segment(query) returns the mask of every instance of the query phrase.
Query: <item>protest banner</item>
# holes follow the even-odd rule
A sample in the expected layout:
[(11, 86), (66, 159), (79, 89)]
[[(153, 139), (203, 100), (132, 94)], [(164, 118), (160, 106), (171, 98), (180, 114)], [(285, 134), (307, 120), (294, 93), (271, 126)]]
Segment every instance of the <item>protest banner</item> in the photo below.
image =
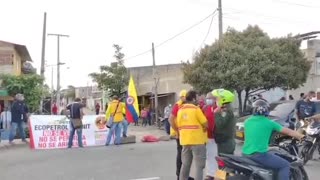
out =
[[(70, 129), (70, 120), (66, 116), (60, 115), (32, 115), (29, 122), (30, 142), (30, 147), (33, 149), (49, 149), (66, 148), (68, 144)], [(104, 116), (94, 115), (85, 115), (82, 120), (83, 124), (82, 135), (83, 146), (98, 146), (105, 145), (106, 141), (106, 137), (109, 130), (105, 125), (106, 124)], [(73, 139), (73, 148), (78, 146), (77, 136), (76, 132)], [(111, 145), (114, 140), (114, 135), (111, 141)]]

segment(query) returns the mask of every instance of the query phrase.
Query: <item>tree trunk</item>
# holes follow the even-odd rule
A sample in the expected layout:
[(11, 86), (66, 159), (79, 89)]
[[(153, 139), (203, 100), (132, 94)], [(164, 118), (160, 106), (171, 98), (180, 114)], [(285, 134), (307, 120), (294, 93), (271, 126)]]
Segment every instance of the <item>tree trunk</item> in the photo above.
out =
[(246, 111), (247, 111), (247, 104), (249, 96), (249, 93), (250, 89), (245, 89), (245, 94), (244, 105), (243, 110)]
[(237, 90), (238, 98), (238, 102), (239, 106), (238, 104), (238, 110), (239, 116), (242, 116), (243, 112), (242, 105), (242, 98), (241, 93), (242, 95), (242, 90)]

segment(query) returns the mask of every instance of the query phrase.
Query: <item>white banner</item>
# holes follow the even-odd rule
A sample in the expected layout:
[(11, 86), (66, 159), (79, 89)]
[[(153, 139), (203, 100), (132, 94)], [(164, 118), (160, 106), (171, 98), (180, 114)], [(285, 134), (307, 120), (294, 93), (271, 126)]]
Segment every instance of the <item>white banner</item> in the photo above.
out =
[[(70, 131), (70, 120), (66, 116), (58, 115), (32, 115), (29, 122), (30, 144), (31, 149), (48, 149), (67, 148), (68, 144), (69, 137)], [(90, 115), (85, 115), (83, 119), (82, 141), (84, 146), (98, 146), (105, 145), (106, 141), (106, 137), (109, 130), (105, 125), (104, 116)], [(73, 147), (78, 147), (78, 140), (76, 131), (73, 140)], [(110, 143), (113, 144), (114, 138), (114, 134)]]

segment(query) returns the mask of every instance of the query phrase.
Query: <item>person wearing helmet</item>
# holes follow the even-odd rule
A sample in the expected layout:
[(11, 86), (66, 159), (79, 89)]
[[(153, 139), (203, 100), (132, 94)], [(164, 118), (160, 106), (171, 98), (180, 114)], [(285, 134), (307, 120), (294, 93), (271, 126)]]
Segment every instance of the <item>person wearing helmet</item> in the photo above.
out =
[(244, 145), (242, 149), (242, 153), (249, 158), (267, 168), (278, 170), (278, 179), (285, 180), (289, 180), (290, 166), (288, 161), (278, 156), (268, 153), (269, 140), (274, 130), (281, 133), (295, 138), (300, 140), (305, 136), (301, 134), (288, 128), (283, 127), (278, 123), (273, 121), (268, 118), (269, 112), (269, 103), (263, 100), (258, 100), (253, 103), (253, 115), (246, 120), (244, 124), (244, 130), (245, 138)]
[[(179, 94), (179, 99), (174, 105), (172, 108), (172, 110), (171, 114), (169, 118), (169, 122), (171, 127), (170, 130), (170, 136), (176, 138), (177, 147), (176, 166), (176, 171), (177, 179), (179, 180), (180, 172), (182, 164), (181, 156), (182, 148), (181, 144), (180, 143), (178, 131), (177, 124), (176, 120), (178, 112), (183, 103), (185, 102), (186, 98), (187, 90), (181, 90)], [(190, 180), (194, 179), (190, 177), (189, 180)]]
[(214, 136), (216, 144), (217, 144), (218, 154), (222, 153), (225, 154), (233, 154), (235, 150), (235, 146), (236, 144), (234, 138), (235, 134), (235, 130), (236, 120), (234, 116), (233, 109), (231, 105), (232, 102), (234, 101), (235, 97), (233, 93), (227, 90), (223, 89), (217, 89), (212, 91), (212, 95), (216, 97), (217, 99), (217, 107), (214, 112), (215, 112), (215, 127)]

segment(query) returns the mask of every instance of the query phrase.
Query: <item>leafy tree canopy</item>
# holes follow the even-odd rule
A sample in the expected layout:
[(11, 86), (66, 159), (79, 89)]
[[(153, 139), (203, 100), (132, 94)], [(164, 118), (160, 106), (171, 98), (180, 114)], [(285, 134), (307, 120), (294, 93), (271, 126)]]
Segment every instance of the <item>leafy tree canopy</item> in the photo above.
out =
[(230, 27), (224, 35), (222, 40), (217, 41), (211, 45), (204, 48), (195, 54), (192, 62), (184, 63), (183, 69), (185, 82), (190, 84), (200, 91), (204, 93), (208, 92), (216, 88), (224, 88), (234, 90), (238, 93), (239, 103), (239, 113), (242, 114), (242, 100), (240, 94), (245, 91), (245, 105), (250, 94), (262, 89), (271, 89), (277, 87), (285, 89), (296, 89), (306, 81), (310, 65), (306, 60), (303, 53), (300, 49), (300, 41), (289, 35), (285, 37), (277, 38), (271, 38), (257, 26), (248, 26), (244, 31), (238, 31)]
[(122, 47), (114, 43), (113, 47), (115, 48), (115, 52), (114, 57), (117, 61), (112, 63), (111, 64), (110, 66), (106, 65), (100, 66), (100, 73), (92, 73), (88, 75), (93, 79), (93, 81), (98, 83), (98, 87), (101, 89), (105, 90), (111, 95), (117, 95), (119, 96), (124, 92), (128, 82), (128, 74), (127, 69), (124, 64), (124, 56), (125, 56), (121, 51)]
[(34, 112), (39, 109), (39, 108), (41, 97), (47, 93), (45, 86), (42, 85), (43, 81), (43, 79), (40, 75), (34, 74), (29, 74), (25, 75), (16, 76), (12, 75), (1, 75), (2, 82), (2, 86), (8, 91), (9, 95), (14, 97), (15, 95), (19, 93), (24, 94), (26, 104), (28, 105), (30, 112)]

